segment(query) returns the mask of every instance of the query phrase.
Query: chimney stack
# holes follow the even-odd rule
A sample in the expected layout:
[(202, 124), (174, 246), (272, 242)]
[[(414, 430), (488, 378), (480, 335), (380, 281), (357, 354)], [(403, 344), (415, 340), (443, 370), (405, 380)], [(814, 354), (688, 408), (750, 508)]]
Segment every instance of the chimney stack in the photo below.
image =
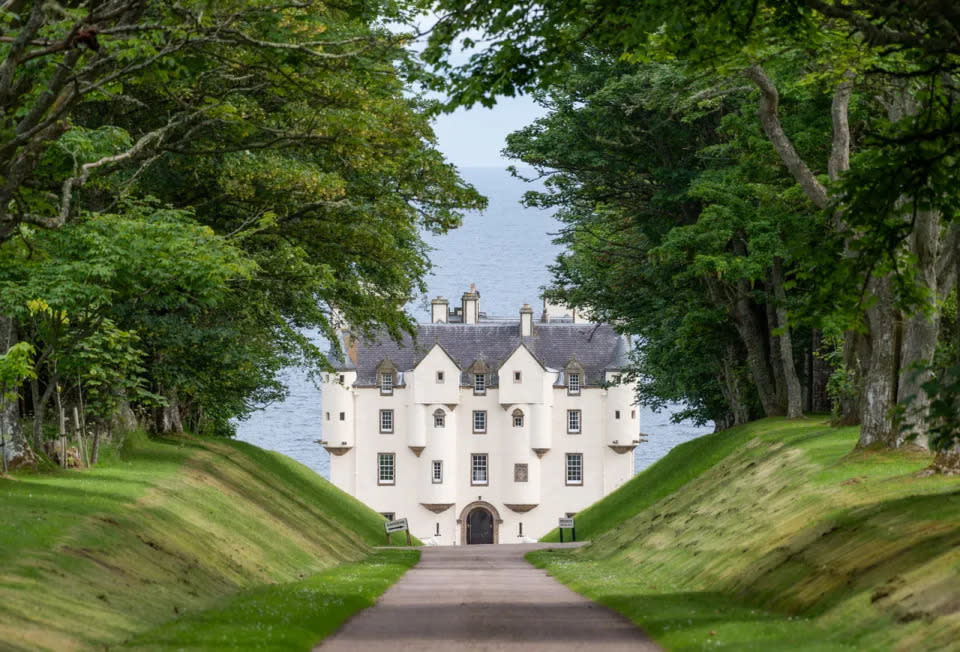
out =
[(446, 323), (448, 319), (448, 300), (440, 296), (439, 296), (431, 301), (432, 315), (431, 323)]
[(522, 337), (528, 337), (532, 335), (533, 310), (529, 304), (524, 304), (520, 311), (520, 328)]
[(358, 348), (359, 340), (351, 334), (349, 332), (345, 337), (346, 351), (349, 358), (352, 362), (355, 367), (358, 362)]
[(470, 291), (466, 293), (462, 296), (462, 322), (465, 324), (475, 324), (478, 322), (479, 310), (479, 293), (476, 288), (475, 284), (471, 284)]

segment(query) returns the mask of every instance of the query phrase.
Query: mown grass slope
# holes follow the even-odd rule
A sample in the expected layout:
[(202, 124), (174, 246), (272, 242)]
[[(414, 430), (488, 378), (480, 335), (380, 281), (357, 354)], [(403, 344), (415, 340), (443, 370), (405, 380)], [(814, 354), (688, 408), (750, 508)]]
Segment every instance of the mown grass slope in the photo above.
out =
[(237, 441), (181, 439), (143, 441), (123, 458), (93, 470), (20, 475), (0, 481), (0, 648), (70, 650), (116, 645), (159, 625), (211, 608), (222, 608), (232, 597), (258, 587), (300, 582), (337, 565), (367, 560), (373, 546), (384, 543), (382, 517), (291, 459)]
[[(619, 491), (578, 515), (578, 537), (584, 520), (594, 545), (573, 553), (532, 553), (531, 559), (580, 592), (629, 616), (668, 649), (703, 649), (723, 646), (735, 649), (886, 650), (960, 649), (960, 478), (916, 477), (931, 459), (919, 452), (852, 451), (858, 434), (854, 428), (835, 429), (816, 419), (795, 420), (769, 419), (683, 445)], [(676, 472), (681, 480), (667, 479), (668, 492), (652, 485)]]

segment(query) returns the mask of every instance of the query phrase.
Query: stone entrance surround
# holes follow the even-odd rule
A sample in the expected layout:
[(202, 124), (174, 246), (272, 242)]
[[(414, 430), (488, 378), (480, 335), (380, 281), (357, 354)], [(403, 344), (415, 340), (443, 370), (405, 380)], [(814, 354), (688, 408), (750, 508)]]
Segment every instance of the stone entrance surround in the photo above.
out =
[(475, 501), (465, 506), (458, 517), (457, 522), (460, 534), (459, 537), (460, 545), (467, 545), (467, 522), (470, 512), (477, 508), (482, 508), (487, 510), (493, 517), (493, 544), (500, 544), (500, 527), (503, 521), (499, 513), (494, 506), (485, 501)]

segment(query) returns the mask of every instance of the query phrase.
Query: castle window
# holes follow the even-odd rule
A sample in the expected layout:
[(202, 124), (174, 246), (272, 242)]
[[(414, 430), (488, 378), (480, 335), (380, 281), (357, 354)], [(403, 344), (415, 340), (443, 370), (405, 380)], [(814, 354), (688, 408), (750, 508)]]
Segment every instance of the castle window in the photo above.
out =
[(327, 412), (325, 414), (325, 418), (328, 422), (330, 419), (330, 414), (331, 413)]
[(345, 375), (341, 374), (340, 376), (339, 374), (339, 382), (342, 386), (345, 382)]
[(579, 394), (581, 389), (581, 377), (579, 373), (570, 373), (568, 377), (568, 394)]
[(514, 465), (514, 482), (522, 483), (528, 482), (528, 465), (525, 463), (518, 463)]
[(439, 484), (443, 482), (443, 462), (440, 460), (433, 460), (432, 463), (432, 484)]
[(395, 453), (378, 453), (378, 485), (391, 485), (395, 484)]
[(521, 383), (522, 381), (522, 372), (520, 371), (514, 371), (513, 373), (513, 377), (514, 383)]
[(512, 414), (513, 422), (513, 427), (523, 427), (524, 423), (524, 414), (519, 408), (514, 410)]
[(443, 384), (444, 382), (444, 372), (442, 371), (437, 371), (436, 374), (436, 383), (439, 384)]
[(394, 425), (394, 411), (390, 409), (379, 410), (380, 433), (393, 433)]
[(393, 394), (393, 382), (394, 378), (392, 373), (382, 373), (380, 376), (380, 393), (386, 395)]
[(438, 409), (433, 413), (434, 421), (434, 427), (439, 428), (445, 427), (445, 413), (442, 409)]
[(567, 420), (568, 418), (567, 429), (568, 433), (581, 433), (581, 410), (567, 410)]
[(487, 415), (486, 411), (477, 410), (473, 412), (473, 433), (486, 433), (487, 418), (486, 420)]
[(484, 374), (474, 374), (474, 394), (484, 394), (486, 390), (486, 378)]
[(345, 412), (341, 411), (339, 414), (339, 420), (341, 421), (345, 421)]
[(488, 474), (488, 458), (487, 454), (471, 454), (471, 485), (489, 485)]
[(583, 457), (582, 453), (566, 453), (566, 485), (583, 485)]
[(618, 420), (622, 417), (621, 416), (620, 410), (616, 410), (615, 413), (615, 419), (619, 419)]
[(631, 419), (637, 418), (636, 417), (636, 410), (631, 410)]

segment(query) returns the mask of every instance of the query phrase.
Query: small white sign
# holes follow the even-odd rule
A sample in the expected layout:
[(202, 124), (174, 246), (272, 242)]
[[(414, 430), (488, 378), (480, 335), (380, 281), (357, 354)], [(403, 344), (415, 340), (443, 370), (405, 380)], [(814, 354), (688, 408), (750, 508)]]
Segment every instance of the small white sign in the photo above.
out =
[(395, 532), (405, 531), (408, 530), (407, 518), (397, 520), (385, 522), (385, 532), (388, 534)]
[(570, 529), (574, 528), (574, 518), (559, 518), (559, 528)]

